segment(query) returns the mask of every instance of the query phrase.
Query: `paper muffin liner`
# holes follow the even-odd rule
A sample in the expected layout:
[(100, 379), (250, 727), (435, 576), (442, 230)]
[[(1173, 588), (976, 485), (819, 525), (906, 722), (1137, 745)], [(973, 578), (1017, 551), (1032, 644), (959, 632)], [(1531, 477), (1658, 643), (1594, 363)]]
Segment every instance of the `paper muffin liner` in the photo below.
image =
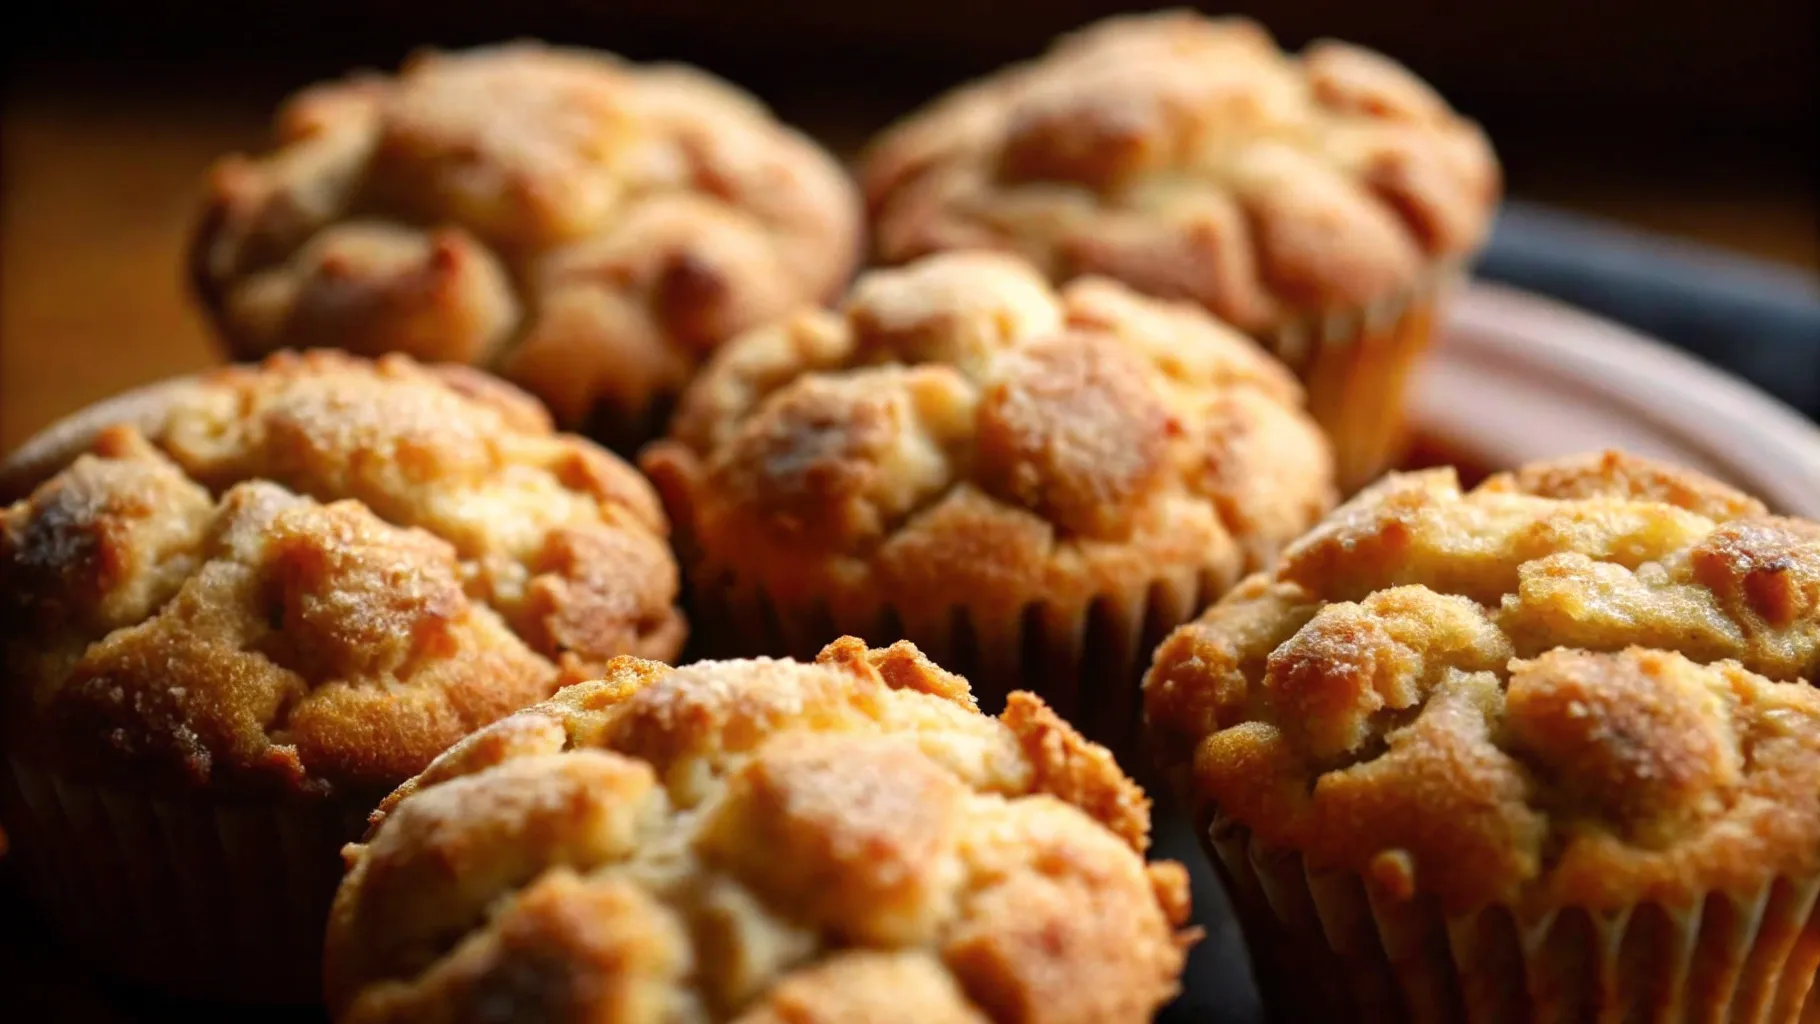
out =
[[(576, 424), (560, 424), (561, 429), (575, 430), (604, 446), (616, 454), (635, 464), (642, 448), (655, 439), (664, 436), (680, 395), (679, 389), (654, 390), (640, 406), (632, 407), (597, 397), (584, 421)], [(516, 384), (528, 389), (528, 384)]]
[(786, 656), (807, 660), (841, 635), (855, 635), (878, 647), (907, 638), (941, 667), (967, 678), (983, 710), (995, 714), (1013, 689), (1034, 691), (1089, 738), (1110, 748), (1128, 772), (1144, 766), (1134, 755), (1141, 715), (1140, 682), (1154, 649), (1174, 627), (1194, 617), (1222, 588), (1199, 568), (1160, 575), (1142, 585), (1072, 603), (1043, 600), (1006, 608), (958, 605), (943, 608), (913, 607), (883, 599), (841, 604), (819, 598), (785, 601), (758, 587), (736, 583), (730, 574), (697, 573), (690, 591), (699, 657)]
[(1356, 310), (1330, 312), (1316, 318), (1292, 322), (1260, 334), (1257, 339), (1302, 379), (1310, 412), (1330, 438), (1334, 450), (1336, 480), (1344, 495), (1353, 493), (1397, 465), (1406, 444), (1406, 410), (1413, 371), (1435, 337), (1440, 309), (1462, 275), (1453, 267), (1437, 270), (1415, 288)]
[(360, 835), (367, 809), (343, 802), (229, 803), (198, 794), (176, 794), (78, 781), (11, 755), (0, 772), (0, 815), (12, 843), (9, 853), (27, 896), (62, 942), (99, 972), (180, 996), (235, 1002), (312, 1004), (320, 999), (322, 940), (330, 903), (341, 876), (340, 846)]
[(1244, 827), (1216, 813), (1199, 836), (1229, 894), (1252, 957), (1254, 977), (1273, 1020), (1418, 1022), (1649, 1021), (1810, 1024), (1820, 1012), (1820, 995), (1812, 992), (1820, 965), (1820, 877), (1774, 879), (1753, 894), (1712, 893), (1684, 908), (1645, 904), (1597, 914), (1570, 907), (1523, 915), (1499, 905), (1466, 914), (1447, 914), (1432, 897), (1398, 900), (1381, 897), (1358, 873), (1310, 869), (1297, 852), (1270, 848)]

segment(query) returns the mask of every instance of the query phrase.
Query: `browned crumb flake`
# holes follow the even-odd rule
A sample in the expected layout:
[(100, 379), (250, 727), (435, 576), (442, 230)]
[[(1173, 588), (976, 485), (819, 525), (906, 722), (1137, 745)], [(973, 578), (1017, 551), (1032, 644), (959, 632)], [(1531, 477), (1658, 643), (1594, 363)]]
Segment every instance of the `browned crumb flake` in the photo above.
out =
[(5, 695), (11, 741), (35, 744), (86, 769), (115, 767), (202, 782), (384, 791), (414, 773), (450, 741), (625, 653), (673, 657), (683, 629), (673, 605), (677, 582), (655, 497), (630, 467), (584, 441), (555, 433), (535, 403), (513, 389), (458, 372), (445, 376), (396, 357), (376, 363), (315, 352), (217, 372), (174, 394), (149, 437), (128, 426), (103, 430), (87, 453), (0, 515), (0, 641), (13, 684)]
[(738, 338), (699, 376), (683, 399), (670, 441), (648, 449), (644, 460), (708, 576), (726, 572), (777, 593), (816, 592), (836, 605), (890, 599), (901, 611), (941, 612), (955, 606), (1017, 609), (1037, 600), (1084, 607), (1096, 594), (1127, 593), (1166, 573), (1204, 575), (1215, 590), (1266, 564), (1333, 502), (1332, 458), (1291, 377), (1247, 339), (1188, 305), (1146, 299), (1108, 280), (1082, 280), (1057, 291), (1016, 257), (978, 252), (950, 254), (862, 277), (838, 313), (819, 311)]
[(1102, 274), (1154, 295), (1192, 300), (1250, 331), (1336, 310), (1354, 310), (1416, 288), (1433, 265), (1462, 258), (1482, 244), (1500, 191), (1500, 170), (1484, 136), (1407, 70), (1381, 55), (1329, 40), (1288, 56), (1252, 21), (1175, 11), (1108, 19), (1059, 39), (1043, 57), (962, 86), (888, 130), (871, 145), (862, 170), (877, 254), (891, 264), (942, 251), (982, 247), (1018, 252), (1056, 279)]
[(675, 670), (623, 658), (599, 681), (579, 685), (468, 738), (386, 806), (366, 844), (349, 848), (351, 872), (338, 899), (329, 938), (329, 996), (339, 1021), (445, 1019), (482, 1002), (514, 1020), (737, 1021), (746, 1024), (881, 1022), (1134, 1022), (1146, 1020), (1173, 994), (1189, 936), (1177, 931), (1189, 912), (1181, 866), (1143, 863), (1149, 820), (1143, 796), (1103, 750), (1085, 742), (1034, 697), (1019, 695), (1002, 721), (978, 714), (964, 685), (905, 644), (878, 651), (844, 638), (812, 665), (769, 661), (702, 663)]
[(702, 358), (726, 338), (826, 296), (843, 284), (858, 253), (858, 200), (832, 158), (731, 85), (685, 67), (633, 65), (610, 55), (521, 43), (462, 52), (419, 54), (393, 76), (366, 75), (305, 89), (280, 111), (275, 149), (262, 156), (227, 158), (214, 170), (192, 256), (197, 287), (218, 327), (240, 355), (253, 358), (284, 348), (334, 346), (372, 357), (388, 353), (495, 368), (546, 400), (566, 426), (641, 423), (673, 397)]
[(1811, 686), (1820, 663), (1820, 526), (1768, 515), (1759, 502), (1699, 475), (1615, 452), (1526, 467), (1463, 494), (1448, 471), (1392, 477), (1352, 501), (1288, 550), (1275, 575), (1255, 577), (1161, 646), (1146, 684), (1147, 712), (1163, 759), (1193, 777), (1193, 795), (1272, 843), (1301, 851), (1316, 864), (1362, 871), (1389, 894), (1434, 893), (1457, 910), (1497, 903), (1607, 907), (1698, 899), (1706, 891), (1750, 891), (1779, 874), (1807, 877), (1820, 863), (1820, 691)]

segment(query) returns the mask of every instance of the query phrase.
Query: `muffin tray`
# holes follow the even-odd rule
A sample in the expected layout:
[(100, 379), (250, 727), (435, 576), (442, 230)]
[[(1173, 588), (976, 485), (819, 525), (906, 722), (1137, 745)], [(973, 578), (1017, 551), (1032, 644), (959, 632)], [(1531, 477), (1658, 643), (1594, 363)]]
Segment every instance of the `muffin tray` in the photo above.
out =
[[(1418, 431), (1412, 465), (1457, 464), (1466, 478), (1525, 461), (1609, 446), (1679, 462), (1758, 494), (1778, 512), (1820, 518), (1820, 429), (1760, 392), (1662, 344), (1614, 324), (1525, 292), (1481, 283), (1468, 286), (1453, 306), (1443, 340), (1419, 380), (1413, 408)], [(184, 1016), (190, 1019), (240, 1019), (239, 1013), (209, 1010), (104, 986), (48, 948), (34, 919), (7, 884), (0, 908), (0, 1019), (120, 1023)], [(1193, 873), (1198, 922), (1207, 934), (1192, 955), (1181, 999), (1158, 1018), (1166, 1022), (1249, 1022), (1263, 1019), (1246, 973), (1244, 948), (1222, 894), (1183, 817), (1159, 805), (1155, 855), (1182, 860)], [(314, 1010), (260, 1015), (264, 1020), (321, 1020)]]

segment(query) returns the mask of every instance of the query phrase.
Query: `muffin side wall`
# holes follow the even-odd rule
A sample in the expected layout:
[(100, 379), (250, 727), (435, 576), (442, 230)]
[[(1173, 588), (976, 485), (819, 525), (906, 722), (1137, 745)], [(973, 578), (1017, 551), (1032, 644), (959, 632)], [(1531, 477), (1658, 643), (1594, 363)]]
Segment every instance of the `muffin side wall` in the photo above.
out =
[(1417, 289), (1358, 310), (1332, 313), (1317, 319), (1289, 324), (1257, 335), (1260, 343), (1298, 375), (1307, 392), (1309, 410), (1333, 445), (1336, 479), (1342, 494), (1350, 495), (1397, 466), (1407, 450), (1407, 411), (1414, 380), (1425, 355), (1438, 338), (1448, 300), (1465, 276), (1457, 267), (1437, 271)]
[(21, 874), (24, 890), (64, 942), (136, 984), (174, 993), (207, 992), (230, 1001), (310, 1005), (320, 997), (322, 935), (330, 901), (342, 875), (340, 848), (360, 835), (371, 801), (343, 797), (311, 802), (235, 802), (200, 794), (84, 782), (13, 753), (0, 771), (0, 813), (14, 841), (8, 857)]
[(934, 660), (972, 681), (982, 709), (992, 714), (1003, 708), (1007, 693), (1023, 688), (1037, 693), (1064, 718), (1136, 771), (1149, 762), (1138, 754), (1142, 696), (1139, 684), (1154, 648), (1175, 627), (1189, 620), (1232, 583), (1195, 570), (1159, 575), (1140, 586), (1063, 603), (1044, 599), (1014, 609), (913, 607), (889, 598), (840, 604), (817, 598), (806, 602), (780, 598), (759, 585), (738, 582), (730, 570), (699, 562), (691, 586), (692, 611), (705, 658), (763, 655), (811, 658), (834, 637), (857, 635), (876, 647), (907, 639)]
[(1466, 914), (1449, 914), (1431, 895), (1402, 900), (1381, 896), (1361, 873), (1312, 869), (1296, 851), (1272, 848), (1215, 807), (1205, 813), (1197, 835), (1231, 900), (1252, 957), (1253, 976), (1275, 1020), (1345, 1020), (1369, 1022), (1672, 1020), (1778, 1024), (1810, 1021), (1820, 1000), (1820, 876), (1776, 877), (1751, 893), (1712, 892), (1684, 907), (1637, 904), (1610, 913), (1563, 906), (1535, 916), (1498, 903)]

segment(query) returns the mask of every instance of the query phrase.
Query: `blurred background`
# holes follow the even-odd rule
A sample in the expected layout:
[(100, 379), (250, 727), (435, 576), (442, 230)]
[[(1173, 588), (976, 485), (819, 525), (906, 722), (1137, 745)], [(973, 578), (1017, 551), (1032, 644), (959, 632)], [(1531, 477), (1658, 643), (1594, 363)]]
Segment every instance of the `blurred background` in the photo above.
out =
[[(503, 3), (326, 0), (265, 6), (212, 0), (158, 3), (64, 0), (20, 6), (7, 16), (0, 263), (0, 451), (58, 415), (121, 388), (205, 364), (215, 355), (179, 288), (179, 251), (201, 173), (218, 153), (262, 144), (271, 106), (296, 86), (358, 66), (392, 68), (411, 48), (533, 36), (703, 64), (753, 89), (786, 117), (848, 155), (870, 132), (952, 83), (1038, 51), (1053, 34), (1129, 6), (1089, 0), (1038, 2), (798, 0), (790, 4), (738, 0), (525, 0)], [(1489, 129), (1507, 168), (1510, 196), (1547, 207), (1512, 206), (1483, 272), (1592, 305), (1742, 371), (1811, 415), (1820, 413), (1820, 241), (1815, 184), (1820, 7), (1811, 0), (1731, 0), (1723, 4), (1620, 0), (1507, 0), (1467, 5), (1408, 0), (1282, 0), (1210, 8), (1257, 16), (1289, 47), (1325, 34), (1364, 43), (1403, 60)], [(1547, 209), (1571, 210), (1658, 233), (1606, 253), (1607, 236), (1563, 236)], [(1762, 265), (1716, 261), (1718, 252), (1753, 257)], [(1602, 278), (1584, 272), (1589, 259), (1608, 271)]]

